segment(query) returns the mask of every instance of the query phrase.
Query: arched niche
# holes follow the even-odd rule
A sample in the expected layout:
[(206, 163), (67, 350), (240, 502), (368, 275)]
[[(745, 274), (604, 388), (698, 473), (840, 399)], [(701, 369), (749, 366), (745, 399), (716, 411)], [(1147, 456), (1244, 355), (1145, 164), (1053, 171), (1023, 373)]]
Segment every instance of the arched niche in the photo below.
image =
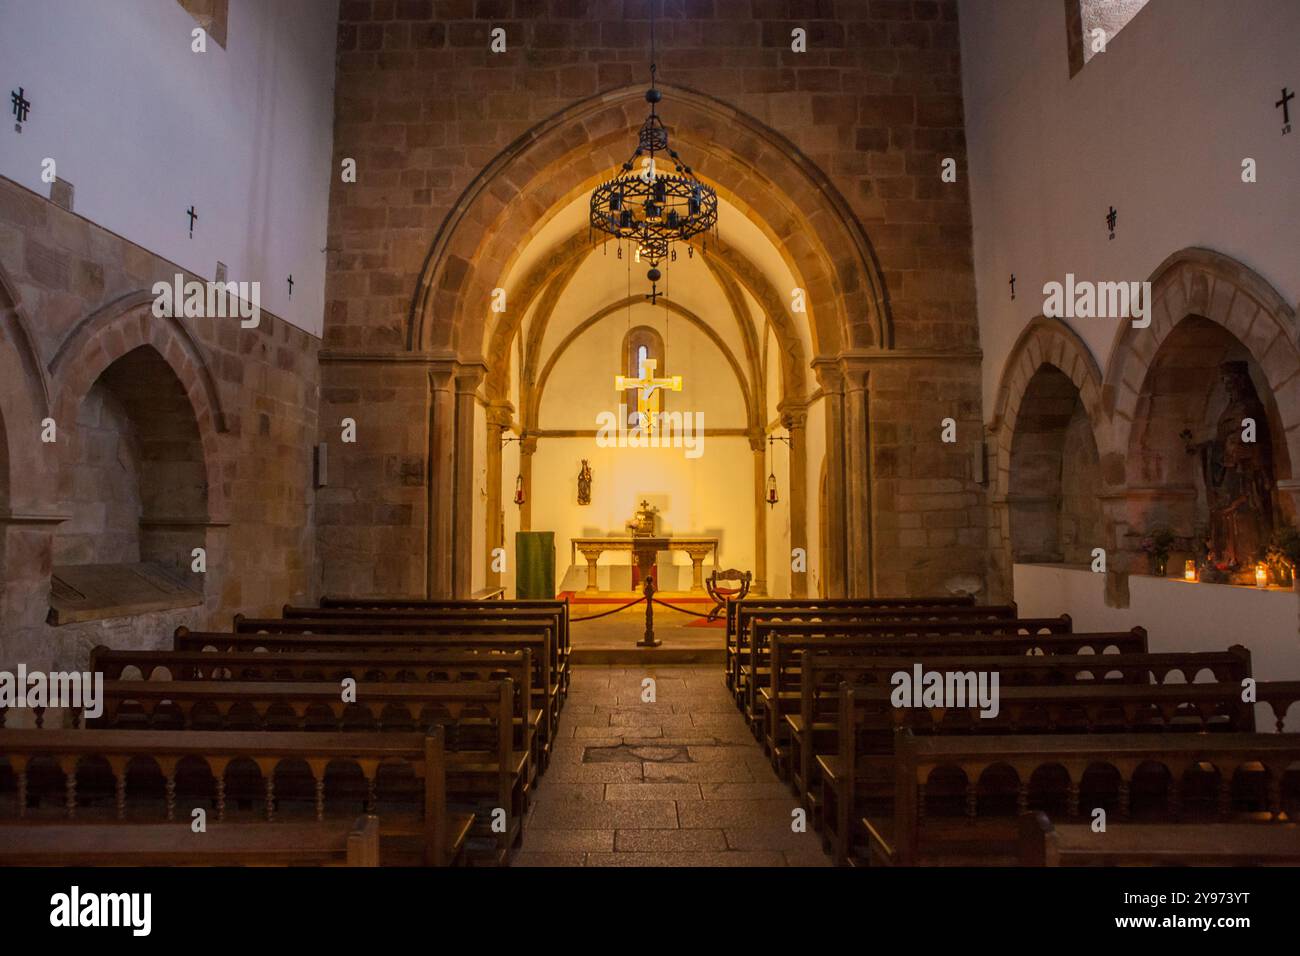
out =
[[(67, 436), (65, 467), (71, 471), (71, 492), (65, 502), (69, 515), (55, 533), (53, 545), (52, 621), (63, 622), (200, 604), (203, 575), (189, 574), (197, 530), (208, 523), (208, 470), (199, 426), (187, 391), (172, 367), (152, 345), (140, 345), (107, 365), (82, 397)], [(111, 592), (141, 579), (148, 582), (137, 596)]]
[(1044, 362), (1031, 376), (1022, 398), (1011, 442), (1008, 503), (1009, 507), (1012, 556), (1014, 562), (1084, 563), (1090, 559), (1092, 549), (1102, 545), (1102, 512), (1096, 495), (1100, 485), (1100, 461), (1091, 421), (1078, 387), (1061, 369)]
[[(1179, 557), (1194, 553), (1207, 538), (1224, 539), (1219, 523), (1231, 520), (1245, 552), (1229, 562), (1222, 553), (1215, 563), (1236, 564), (1248, 572), (1261, 557), (1274, 527), (1295, 520), (1289, 496), (1279, 493), (1277, 485), (1292, 478), (1292, 466), (1276, 398), (1263, 368), (1250, 348), (1224, 326), (1194, 313), (1180, 320), (1160, 343), (1141, 383), (1128, 442), (1125, 468), (1131, 535), (1140, 536), (1157, 527), (1168, 527), (1179, 539)], [(1235, 487), (1233, 476), (1224, 474), (1224, 456), (1241, 459), (1260, 479), (1257, 488)], [(1223, 515), (1225, 505), (1242, 494), (1251, 494), (1251, 503), (1233, 517)], [(1248, 418), (1253, 421), (1253, 442), (1241, 440), (1248, 434)]]

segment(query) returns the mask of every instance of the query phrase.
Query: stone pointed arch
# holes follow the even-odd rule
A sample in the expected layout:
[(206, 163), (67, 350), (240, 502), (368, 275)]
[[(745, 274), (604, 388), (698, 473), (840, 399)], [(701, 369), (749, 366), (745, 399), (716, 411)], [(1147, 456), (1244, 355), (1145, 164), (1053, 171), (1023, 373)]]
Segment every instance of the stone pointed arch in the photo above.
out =
[[(213, 524), (226, 521), (227, 508), (220, 468), (219, 434), (227, 432), (227, 424), (216, 383), (204, 355), (187, 328), (177, 318), (157, 318), (152, 315), (153, 293), (142, 289), (113, 301), (80, 321), (61, 342), (47, 368), (55, 391), (54, 416), (58, 422), (73, 422), (83, 399), (104, 372), (125, 355), (145, 346), (155, 351), (175, 376), (190, 403), (203, 452), (203, 465), (207, 478), (207, 520)], [(63, 468), (62, 485), (71, 480), (68, 467)]]
[(1042, 365), (1049, 364), (1063, 372), (1077, 389), (1088, 416), (1099, 451), (1106, 447), (1101, 372), (1087, 345), (1065, 322), (1038, 315), (1031, 320), (1018, 338), (1005, 361), (995, 401), (994, 417), (988, 430), (996, 437), (993, 482), (995, 497), (1004, 496), (1008, 491), (1012, 440), (1029, 383)]
[(1300, 349), (1296, 344), (1297, 314), (1269, 282), (1239, 261), (1210, 249), (1191, 247), (1170, 255), (1151, 275), (1151, 327), (1134, 329), (1131, 322), (1122, 325), (1115, 339), (1104, 379), (1103, 403), (1113, 422), (1109, 437), (1112, 456), (1122, 456), (1127, 452), (1146, 379), (1163, 343), (1178, 324), (1191, 315), (1204, 318), (1227, 330), (1247, 348), (1262, 370), (1274, 400), (1291, 462), (1300, 462)]
[(1102, 408), (1102, 376), (1097, 363), (1083, 340), (1063, 321), (1038, 315), (1031, 319), (1015, 342), (1004, 364), (995, 400), (993, 418), (988, 428), (992, 454), (990, 487), (992, 564), (989, 582), (991, 600), (1011, 597), (1014, 556), (1013, 519), (1012, 464), (1015, 439), (1027, 396), (1043, 368), (1054, 368), (1066, 377), (1077, 392), (1084, 410), (1097, 454), (1106, 446), (1107, 419)]
[[(629, 133), (640, 125), (644, 90), (638, 86), (590, 97), (540, 123), (505, 148), (467, 188), (442, 223), (425, 260), (408, 317), (407, 347), (420, 352), (449, 346), (468, 358), (481, 352), (487, 297), (547, 214), (603, 178), (628, 158)], [(888, 297), (878, 261), (860, 223), (828, 178), (787, 139), (746, 114), (707, 95), (683, 88), (665, 87), (672, 134), (701, 176), (767, 233), (809, 295), (813, 340), (818, 353), (835, 354), (848, 347), (891, 347), (893, 338)]]

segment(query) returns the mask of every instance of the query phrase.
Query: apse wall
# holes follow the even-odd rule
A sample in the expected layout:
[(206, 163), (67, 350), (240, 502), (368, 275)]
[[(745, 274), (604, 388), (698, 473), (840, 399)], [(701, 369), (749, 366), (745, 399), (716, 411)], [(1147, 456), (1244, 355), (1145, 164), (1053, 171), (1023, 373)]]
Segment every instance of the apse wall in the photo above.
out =
[[(1292, 0), (1252, 0), (1248, 5), (1209, 0), (1152, 0), (1074, 78), (1069, 75), (1064, 4), (1057, 0), (961, 0), (962, 72), (970, 171), (985, 418), (992, 417), (998, 380), (1016, 338), (1031, 318), (1043, 311), (1043, 284), (1073, 275), (1095, 281), (1146, 280), (1166, 257), (1186, 247), (1205, 246), (1232, 257), (1260, 274), (1292, 304), (1300, 298), (1295, 222), (1300, 221), (1300, 189), (1296, 188), (1300, 130), (1282, 136), (1282, 111), (1274, 107), (1284, 85), (1297, 90), (1295, 41), (1300, 31), (1300, 6)], [(1069, 320), (1104, 370), (1117, 328), (1116, 319)], [(1249, 156), (1257, 162), (1258, 182), (1242, 183), (1242, 161)], [(1117, 212), (1115, 239), (1108, 239), (1106, 216), (1112, 206)], [(1291, 103), (1292, 125), (1300, 124), (1299, 98)], [(1015, 273), (1016, 299), (1010, 297), (1009, 276)]]
[[(218, 260), (226, 264), (230, 281), (261, 281), (261, 307), (320, 337), (323, 317), (327, 207), (332, 166), (333, 84), (337, 0), (230, 0), (226, 48), (209, 39), (206, 53), (191, 52), (191, 32), (198, 24), (176, 0), (43, 0), (4, 3), (0, 43), (6, 95), (22, 86), (32, 107), (20, 135), (9, 122), (0, 131), (0, 174), (46, 197), (51, 186), (41, 180), (43, 159), (54, 158), (58, 177), (75, 186), (74, 212), (198, 276), (213, 280)], [(198, 217), (191, 239), (186, 212), (192, 205)]]
[[(637, 305), (629, 316), (621, 311), (590, 327), (570, 344), (556, 362), (545, 384), (539, 407), (539, 436), (532, 466), (532, 530), (555, 532), (557, 587), (582, 590), (586, 583), (585, 559), (570, 557), (570, 539), (625, 534), (625, 526), (644, 497), (660, 509), (659, 530), (665, 534), (719, 536), (722, 567), (755, 568), (753, 453), (745, 435), (746, 419), (741, 389), (725, 357), (702, 331), (675, 315), (665, 319), (664, 310)], [(682, 392), (667, 392), (663, 399), (667, 412), (700, 413), (708, 430), (696, 456), (684, 448), (601, 447), (596, 439), (597, 415), (615, 410), (623, 395), (614, 389), (614, 376), (622, 373), (622, 341), (630, 326), (650, 326), (664, 336), (667, 374), (683, 376)], [(601, 558), (601, 588), (625, 590), (630, 586), (629, 554), (610, 553)], [(513, 532), (518, 526), (518, 507), (512, 503), (515, 456), (503, 460), (503, 499), (507, 513), (507, 554), (513, 562)], [(661, 584), (671, 591), (690, 587), (690, 562), (684, 553), (673, 553), (676, 571), (668, 571), (666, 554), (660, 557)], [(577, 505), (577, 477), (583, 458), (589, 461), (593, 474), (591, 505)], [(720, 429), (733, 434), (711, 434)]]

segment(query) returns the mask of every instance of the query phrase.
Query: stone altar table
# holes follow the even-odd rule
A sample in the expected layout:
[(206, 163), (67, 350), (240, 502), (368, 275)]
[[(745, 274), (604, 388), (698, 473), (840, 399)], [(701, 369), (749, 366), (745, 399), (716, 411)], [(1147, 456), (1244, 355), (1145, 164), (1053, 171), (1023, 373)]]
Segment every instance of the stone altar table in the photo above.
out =
[(576, 553), (580, 552), (587, 561), (588, 582), (585, 593), (598, 592), (597, 561), (604, 551), (630, 551), (638, 565), (643, 580), (653, 565), (658, 552), (679, 550), (688, 553), (692, 562), (692, 592), (704, 592), (702, 568), (705, 557), (712, 551), (715, 567), (718, 561), (719, 537), (677, 536), (637, 535), (571, 539), (571, 562), (576, 564)]

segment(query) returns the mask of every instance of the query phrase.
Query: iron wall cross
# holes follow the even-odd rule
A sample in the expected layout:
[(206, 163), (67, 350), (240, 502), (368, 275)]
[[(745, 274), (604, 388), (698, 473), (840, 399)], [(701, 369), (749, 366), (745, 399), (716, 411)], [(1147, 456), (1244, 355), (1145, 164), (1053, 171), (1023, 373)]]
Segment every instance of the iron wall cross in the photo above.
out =
[(1009, 282), (1011, 294), (1011, 299), (1014, 300), (1016, 296), (1015, 291), (1016, 276), (1012, 273), (1010, 276)]
[(289, 288), (289, 297), (292, 297), (294, 282), (292, 275), (290, 275), (287, 280)]
[(1289, 133), (1291, 129), (1289, 114), (1289, 104), (1290, 100), (1294, 99), (1296, 94), (1290, 91), (1284, 86), (1282, 89), (1282, 95), (1280, 100), (1275, 103), (1275, 108), (1282, 108), (1284, 115), (1284, 119), (1283, 134)]
[(15, 130), (21, 133), (21, 123), (27, 121), (30, 109), (31, 103), (25, 96), (25, 88), (19, 87), (18, 91), (11, 91), (11, 99), (12, 111), (16, 119)]
[(1110, 239), (1114, 238), (1117, 219), (1117, 212), (1113, 206), (1111, 206), (1106, 217), (1106, 221), (1108, 226)]
[(193, 239), (193, 232), (194, 224), (198, 217), (193, 205), (187, 210), (186, 214), (189, 218), (190, 222), (189, 229), (189, 237)]

